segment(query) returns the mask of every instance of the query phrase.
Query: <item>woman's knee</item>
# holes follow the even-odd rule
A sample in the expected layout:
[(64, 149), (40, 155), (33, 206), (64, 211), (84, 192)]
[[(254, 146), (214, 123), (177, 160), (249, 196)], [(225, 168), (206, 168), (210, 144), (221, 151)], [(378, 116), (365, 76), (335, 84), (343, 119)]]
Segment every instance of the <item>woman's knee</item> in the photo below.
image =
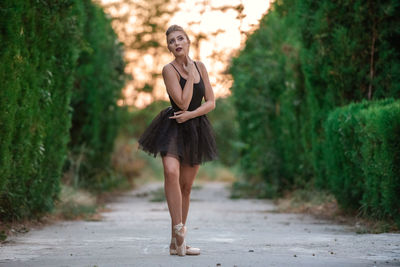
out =
[(164, 175), (167, 180), (171, 180), (176, 181), (179, 179), (179, 163), (175, 158), (171, 157), (163, 157), (164, 173)]
[(167, 181), (176, 182), (180, 181), (179, 180), (179, 168), (172, 166), (164, 166), (164, 175)]
[(175, 169), (177, 168), (173, 168), (167, 167), (169, 168), (164, 168), (164, 174), (165, 178), (169, 179), (170, 180), (178, 181), (179, 179), (179, 170)]
[(183, 196), (188, 196), (186, 197), (190, 196), (192, 186), (188, 184), (183, 184), (181, 187), (181, 192)]

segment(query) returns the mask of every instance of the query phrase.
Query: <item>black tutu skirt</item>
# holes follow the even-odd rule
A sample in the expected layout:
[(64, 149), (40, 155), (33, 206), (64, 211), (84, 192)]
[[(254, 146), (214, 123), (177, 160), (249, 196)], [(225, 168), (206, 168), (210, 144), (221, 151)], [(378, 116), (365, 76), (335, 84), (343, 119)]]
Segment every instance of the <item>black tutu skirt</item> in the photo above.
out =
[(174, 109), (170, 106), (159, 113), (140, 137), (138, 141), (140, 149), (155, 157), (158, 153), (162, 156), (169, 154), (178, 158), (181, 163), (185, 163), (192, 166), (217, 159), (217, 151), (215, 139), (215, 134), (209, 121), (206, 115), (199, 116), (179, 124), (175, 119), (168, 118), (174, 115)]

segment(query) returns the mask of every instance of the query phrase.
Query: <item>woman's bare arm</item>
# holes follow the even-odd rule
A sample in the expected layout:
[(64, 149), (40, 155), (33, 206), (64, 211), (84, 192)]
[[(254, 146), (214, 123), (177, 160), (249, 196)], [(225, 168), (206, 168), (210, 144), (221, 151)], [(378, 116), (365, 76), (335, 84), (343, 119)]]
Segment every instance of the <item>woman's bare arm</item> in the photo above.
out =
[(206, 101), (199, 107), (191, 112), (191, 116), (192, 118), (200, 116), (206, 114), (215, 108), (215, 99), (214, 95), (213, 90), (210, 83), (208, 73), (205, 66), (202, 62), (198, 61), (197, 60), (197, 64), (200, 68), (201, 73), (205, 87), (205, 99)]

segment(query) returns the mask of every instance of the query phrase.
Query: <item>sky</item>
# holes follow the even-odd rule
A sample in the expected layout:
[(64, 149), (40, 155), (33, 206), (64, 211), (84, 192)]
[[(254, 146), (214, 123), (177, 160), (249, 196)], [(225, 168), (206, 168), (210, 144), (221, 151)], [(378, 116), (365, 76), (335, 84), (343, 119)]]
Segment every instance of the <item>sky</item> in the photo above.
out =
[[(185, 29), (189, 28), (192, 33), (196, 34), (201, 32), (207, 35), (208, 40), (201, 41), (199, 58), (194, 58), (202, 61), (205, 65), (209, 73), (210, 80), (216, 97), (224, 97), (230, 95), (230, 88), (232, 84), (232, 78), (224, 72), (229, 65), (231, 57), (235, 55), (243, 46), (246, 39), (246, 33), (249, 34), (257, 28), (260, 20), (266, 13), (270, 5), (270, 0), (191, 0), (184, 0), (179, 4), (179, 11), (174, 14), (170, 19), (168, 25), (177, 24), (181, 26)], [(140, 108), (144, 107), (153, 101), (159, 99), (169, 100), (163, 82), (160, 78), (152, 94), (135, 91), (134, 83), (128, 83), (124, 89), (125, 100), (121, 100), (119, 104), (130, 105), (134, 105)], [(136, 81), (142, 79), (144, 83), (148, 78), (145, 74), (140, 72), (145, 68), (127, 65), (126, 72), (132, 74)], [(227, 8), (223, 13), (220, 8), (226, 6), (234, 6), (243, 4), (243, 17), (239, 18), (237, 11)], [(144, 64), (152, 64), (153, 60), (150, 55), (143, 55), (143, 60)], [(106, 10), (112, 17), (118, 14), (118, 10)], [(101, 3), (117, 2), (120, 0), (101, 0)], [(165, 59), (164, 65), (173, 60), (173, 57)], [(126, 51), (126, 56), (134, 54)], [(130, 21), (136, 21), (133, 16)], [(118, 36), (118, 29), (114, 28)], [(193, 44), (193, 37), (189, 35)], [(193, 59), (193, 50), (190, 55)]]

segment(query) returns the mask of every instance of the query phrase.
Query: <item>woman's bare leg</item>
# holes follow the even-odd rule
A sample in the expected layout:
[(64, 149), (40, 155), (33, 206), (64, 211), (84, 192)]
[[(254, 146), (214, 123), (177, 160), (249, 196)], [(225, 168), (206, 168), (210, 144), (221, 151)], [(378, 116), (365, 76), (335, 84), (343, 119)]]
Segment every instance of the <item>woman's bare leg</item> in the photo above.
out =
[[(182, 198), (180, 186), (179, 182), (180, 168), (180, 164), (179, 160), (174, 157), (168, 155), (163, 157), (162, 156), (162, 160), (164, 168), (164, 189), (167, 202), (171, 218), (172, 224), (172, 229), (173, 231), (173, 226), (182, 222)], [(180, 236), (176, 236), (178, 246), (181, 245), (184, 239)]]
[(199, 165), (194, 165), (193, 167), (189, 165), (181, 164), (180, 169), (180, 174), (179, 179), (182, 197), (182, 220), (183, 224), (186, 224), (188, 213), (190, 201), (190, 195), (192, 186), (195, 178), (199, 169)]
[[(184, 164), (180, 164), (180, 174), (179, 178), (180, 188), (182, 196), (182, 220), (183, 224), (186, 224), (190, 201), (190, 195), (192, 186), (200, 165), (194, 165), (193, 167), (189, 165)], [(172, 228), (172, 237), (176, 237), (176, 236), (174, 232)], [(171, 247), (173, 247), (173, 245), (171, 242)]]

